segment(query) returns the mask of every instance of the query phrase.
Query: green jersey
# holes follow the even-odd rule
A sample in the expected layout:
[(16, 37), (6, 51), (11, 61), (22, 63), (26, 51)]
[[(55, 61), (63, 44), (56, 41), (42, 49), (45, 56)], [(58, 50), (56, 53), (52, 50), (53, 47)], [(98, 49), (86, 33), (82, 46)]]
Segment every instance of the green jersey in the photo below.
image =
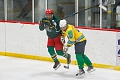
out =
[(41, 31), (45, 29), (46, 29), (47, 35), (49, 38), (53, 39), (60, 35), (61, 33), (61, 31), (59, 25), (59, 19), (56, 17), (54, 15), (52, 20), (49, 20), (46, 18), (41, 19), (44, 20), (48, 20), (49, 22), (50, 25), (53, 25), (51, 26), (46, 25), (44, 28), (44, 26), (40, 24), (39, 27), (39, 28)]

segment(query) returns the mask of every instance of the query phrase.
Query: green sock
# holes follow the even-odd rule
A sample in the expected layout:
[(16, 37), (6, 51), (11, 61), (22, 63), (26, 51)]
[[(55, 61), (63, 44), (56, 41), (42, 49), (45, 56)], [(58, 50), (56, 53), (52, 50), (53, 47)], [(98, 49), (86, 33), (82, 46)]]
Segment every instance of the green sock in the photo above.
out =
[(62, 51), (64, 50), (56, 50), (56, 52), (57, 54), (66, 58), (68, 57), (68, 54), (66, 54)]
[(81, 53), (76, 53), (76, 57), (79, 69), (85, 68), (84, 67), (84, 61), (83, 57)]
[(48, 46), (48, 51), (52, 58), (54, 62), (58, 61), (57, 56), (54, 50), (54, 47), (52, 46)]
[(83, 56), (85, 63), (87, 66), (91, 66), (92, 64), (89, 58), (84, 54)]

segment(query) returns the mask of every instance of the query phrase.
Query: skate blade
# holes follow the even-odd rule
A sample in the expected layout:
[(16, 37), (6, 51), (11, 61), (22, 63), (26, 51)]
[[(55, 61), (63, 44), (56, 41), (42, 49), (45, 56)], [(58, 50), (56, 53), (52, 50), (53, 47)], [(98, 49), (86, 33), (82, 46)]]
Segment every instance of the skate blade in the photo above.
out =
[(69, 66), (64, 66), (65, 69), (69, 69)]
[(59, 65), (55, 68), (53, 69), (57, 70), (61, 65), (62, 64), (57, 64)]
[(91, 69), (90, 71), (86, 71), (89, 73), (93, 72), (97, 69), (92, 68), (94, 69)]
[(81, 78), (85, 76), (85, 73), (80, 75), (78, 74), (76, 74), (77, 79), (78, 78)]

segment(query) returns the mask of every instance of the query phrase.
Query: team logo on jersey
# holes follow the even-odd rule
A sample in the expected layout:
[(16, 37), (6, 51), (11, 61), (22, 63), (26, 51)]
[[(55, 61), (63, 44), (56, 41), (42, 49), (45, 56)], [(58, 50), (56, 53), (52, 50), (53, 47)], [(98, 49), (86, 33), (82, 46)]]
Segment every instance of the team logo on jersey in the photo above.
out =
[(70, 39), (73, 38), (73, 33), (71, 29), (69, 32), (68, 30), (68, 34)]
[(70, 34), (69, 37), (70, 39), (73, 38), (73, 34)]

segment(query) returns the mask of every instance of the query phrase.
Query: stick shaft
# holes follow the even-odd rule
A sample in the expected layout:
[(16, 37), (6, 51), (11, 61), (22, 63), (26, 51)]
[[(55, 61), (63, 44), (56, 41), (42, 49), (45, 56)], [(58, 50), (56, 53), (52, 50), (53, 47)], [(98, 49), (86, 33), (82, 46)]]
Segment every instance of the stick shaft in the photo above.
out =
[(93, 6), (82, 10), (69, 15), (64, 17), (65, 18), (60, 19), (60, 20), (70, 17), (74, 16), (74, 15), (85, 11), (95, 7), (100, 5), (98, 4)]

